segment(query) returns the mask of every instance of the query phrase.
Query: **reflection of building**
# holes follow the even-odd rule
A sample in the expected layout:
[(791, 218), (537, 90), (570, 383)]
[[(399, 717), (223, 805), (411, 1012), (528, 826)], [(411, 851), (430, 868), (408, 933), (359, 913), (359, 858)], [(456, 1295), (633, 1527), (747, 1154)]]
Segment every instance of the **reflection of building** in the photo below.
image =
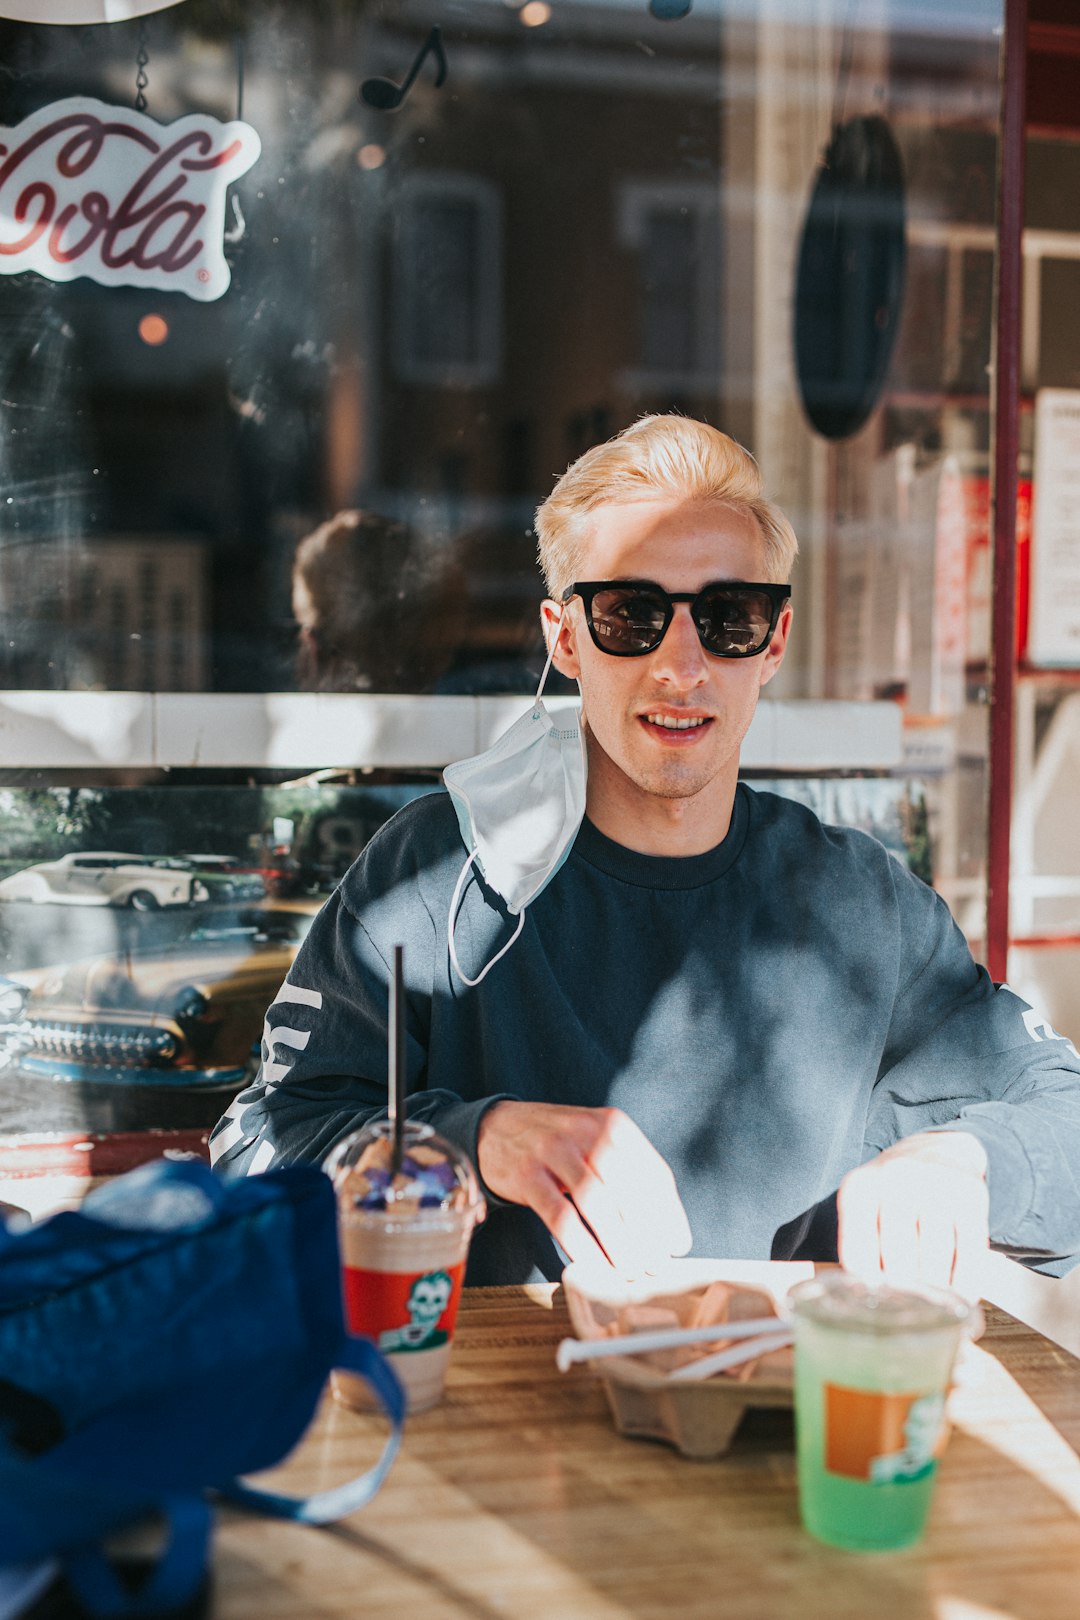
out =
[(12, 684), (49, 688), (190, 691), (205, 687), (207, 609), (203, 542), (156, 536), (152, 539), (124, 538), (64, 541), (39, 539), (0, 547), (0, 628), (3, 644), (0, 668)]
[[(423, 521), (419, 497), (451, 527), (518, 530), (570, 458), (646, 410), (680, 408), (716, 419), (727, 384), (720, 342), (720, 182), (724, 142), (717, 113), (718, 19), (693, 15), (667, 30), (634, 8), (562, 7), (523, 44), (523, 28), (512, 10), (477, 5), (467, 44), (443, 29), (458, 100), (449, 117), (445, 97), (420, 84), (402, 110), (381, 167), (349, 181), (355, 225), (378, 220), (382, 248), (371, 254), (366, 299), (371, 319), (362, 386), (368, 411), (377, 403), (384, 418), (377, 455), (363, 468), (371, 505), (385, 492), (409, 503), (409, 519)], [(368, 51), (375, 70), (389, 72), (409, 48), (418, 21), (372, 27)]]
[[(26, 512), (20, 532), (198, 535), (206, 540), (214, 642), (204, 655), (217, 689), (265, 690), (292, 683), (294, 630), (278, 536), (304, 533), (336, 510), (357, 505), (409, 522), (434, 548), (451, 547), (468, 569), (468, 603), (453, 625), (460, 681), (525, 688), (539, 648), (531, 512), (572, 457), (646, 411), (680, 409), (728, 427), (760, 457), (772, 492), (799, 519), (801, 601), (815, 602), (781, 678), (786, 695), (827, 693), (825, 454), (800, 415), (791, 366), (791, 295), (798, 228), (828, 131), (841, 48), (852, 45), (849, 106), (877, 108), (894, 123), (909, 175), (912, 222), (992, 231), (998, 104), (996, 39), (986, 7), (950, 7), (940, 29), (923, 7), (855, 8), (848, 41), (841, 8), (699, 0), (678, 23), (653, 17), (645, 0), (564, 0), (536, 27), (502, 0), (462, 0), (452, 16), (428, 0), (389, 9), (330, 0), (303, 17), (279, 0), (239, 0), (229, 13), (244, 51), (244, 111), (263, 141), (262, 159), (232, 190), (226, 243), (233, 284), (219, 304), (169, 303), (167, 342), (148, 347), (139, 324), (161, 301), (135, 289), (0, 287), (0, 312), (20, 334), (0, 372), (17, 403), (56, 395), (47, 423), (27, 414), (0, 461), (13, 486), (70, 490), (71, 511)], [(944, 386), (977, 393), (975, 436), (984, 434), (989, 326), (983, 259), (963, 276), (916, 252), (919, 316), (898, 348), (894, 398), (867, 436), (838, 456), (858, 499), (877, 453), (900, 442), (940, 446)], [(199, 101), (223, 118), (234, 113), (233, 41), (185, 7), (167, 24), (150, 21), (150, 113), (165, 123)], [(110, 96), (130, 62), (131, 30), (117, 26), (77, 56), (68, 29), (32, 37), (54, 80)], [(439, 90), (427, 63), (393, 116), (358, 99), (352, 69), (401, 82), (429, 26), (439, 23), (450, 73)], [(917, 339), (946, 307), (958, 366), (932, 373)], [(7, 665), (14, 685), (59, 683)]]

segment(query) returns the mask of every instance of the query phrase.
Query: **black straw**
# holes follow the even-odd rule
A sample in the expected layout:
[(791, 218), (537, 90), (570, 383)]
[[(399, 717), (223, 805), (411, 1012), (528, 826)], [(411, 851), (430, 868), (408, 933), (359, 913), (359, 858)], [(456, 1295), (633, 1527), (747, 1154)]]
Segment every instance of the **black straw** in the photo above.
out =
[(403, 1155), (403, 1136), (405, 1109), (405, 1040), (403, 978), (403, 946), (396, 944), (393, 948), (393, 970), (390, 988), (388, 1028), (388, 1109), (392, 1132), (392, 1172), (396, 1173), (400, 1168)]

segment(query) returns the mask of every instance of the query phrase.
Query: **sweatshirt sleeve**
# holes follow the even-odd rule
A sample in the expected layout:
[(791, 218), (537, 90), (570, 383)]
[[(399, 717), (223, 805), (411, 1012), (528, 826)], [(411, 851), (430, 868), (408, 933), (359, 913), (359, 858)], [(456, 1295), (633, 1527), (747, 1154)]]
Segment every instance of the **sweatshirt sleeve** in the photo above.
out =
[(1044, 1260), (1080, 1253), (1080, 1053), (1006, 984), (996, 985), (973, 958), (943, 899), (897, 865), (895, 881), (899, 908), (901, 948), (898, 989), (888, 1036), (869, 1111), (865, 1146), (868, 1156), (917, 1131), (953, 1129), (971, 1132), (987, 1151), (991, 1241), (1018, 1258)]
[[(319, 912), (264, 1022), (260, 1068), (254, 1082), (236, 1097), (209, 1137), (211, 1162), (225, 1176), (254, 1174), (296, 1162), (320, 1163), (340, 1139), (387, 1111), (389, 965), (382, 953), (339, 889)], [(482, 1115), (500, 1097), (466, 1101), (449, 1090), (426, 1088), (431, 998), (432, 944), (429, 918), (421, 905), (400, 905), (397, 937), (405, 943), (407, 1112), (410, 1118), (427, 1122), (476, 1161), (476, 1137)]]

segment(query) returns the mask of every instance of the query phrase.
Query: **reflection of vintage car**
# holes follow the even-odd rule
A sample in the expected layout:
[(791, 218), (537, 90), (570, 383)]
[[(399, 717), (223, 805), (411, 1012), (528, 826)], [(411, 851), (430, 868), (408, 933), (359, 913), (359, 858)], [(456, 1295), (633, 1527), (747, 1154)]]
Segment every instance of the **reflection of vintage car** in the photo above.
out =
[(232, 898), (238, 901), (259, 900), (265, 896), (267, 887), (262, 875), (231, 856), (212, 854), (184, 854), (179, 858), (189, 864), (210, 890), (212, 898)]
[(243, 907), (201, 907), (183, 915), (183, 930), (169, 943), (59, 966), (20, 971), (0, 984), (0, 1129), (61, 1130), (76, 1127), (109, 1131), (212, 1124), (254, 1069), (264, 1017), (319, 906), (316, 901), (284, 901)]
[(190, 864), (152, 861), (137, 855), (113, 852), (68, 853), (54, 861), (35, 864), (0, 881), (0, 900), (77, 905), (131, 906), (142, 911), (208, 900), (209, 890)]

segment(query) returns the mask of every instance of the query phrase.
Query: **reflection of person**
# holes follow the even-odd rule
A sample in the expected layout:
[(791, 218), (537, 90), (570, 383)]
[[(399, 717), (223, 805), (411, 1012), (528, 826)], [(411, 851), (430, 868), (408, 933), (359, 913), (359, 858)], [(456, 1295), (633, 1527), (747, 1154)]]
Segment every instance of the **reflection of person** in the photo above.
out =
[[(495, 863), (462, 875), (463, 846), (452, 800), (437, 793), (408, 806), (379, 831), (318, 917), (268, 1017), (262, 1073), (215, 1129), (210, 1152), (227, 1174), (323, 1156), (334, 1142), (385, 1107), (387, 967), (394, 943), (405, 943), (409, 1110), (472, 1153), (496, 1208), (474, 1242), (469, 1280), (507, 1281), (560, 1271), (561, 1250), (633, 1270), (694, 1244), (701, 1255), (784, 1258), (825, 1241), (806, 1212), (839, 1204), (839, 1255), (865, 1274), (947, 1281), (969, 1291), (987, 1240), (1043, 1261), (1080, 1250), (1080, 1056), (974, 962), (943, 901), (863, 832), (824, 826), (806, 807), (738, 783), (739, 752), (761, 690), (781, 666), (793, 617), (786, 587), (797, 544), (787, 519), (764, 499), (754, 461), (724, 434), (682, 418), (647, 418), (573, 464), (538, 513), (541, 555), (550, 594), (541, 612), (556, 666), (581, 685), (588, 764), (584, 819), (577, 823), (572, 725), (541, 727), (520, 787), (506, 773), (516, 818), (502, 824), (510, 866), (536, 807), (561, 827), (515, 943), (494, 963), (518, 925), (495, 890)], [(470, 985), (450, 962), (446, 922), (457, 883), (456, 951)], [(532, 805), (545, 778), (560, 791)]]
[(299, 626), (298, 681), (303, 690), (421, 692), (430, 690), (450, 658), (449, 636), (456, 617), (455, 580), (441, 555), (424, 545), (407, 526), (370, 511), (342, 510), (299, 542), (293, 563), (292, 605)]

